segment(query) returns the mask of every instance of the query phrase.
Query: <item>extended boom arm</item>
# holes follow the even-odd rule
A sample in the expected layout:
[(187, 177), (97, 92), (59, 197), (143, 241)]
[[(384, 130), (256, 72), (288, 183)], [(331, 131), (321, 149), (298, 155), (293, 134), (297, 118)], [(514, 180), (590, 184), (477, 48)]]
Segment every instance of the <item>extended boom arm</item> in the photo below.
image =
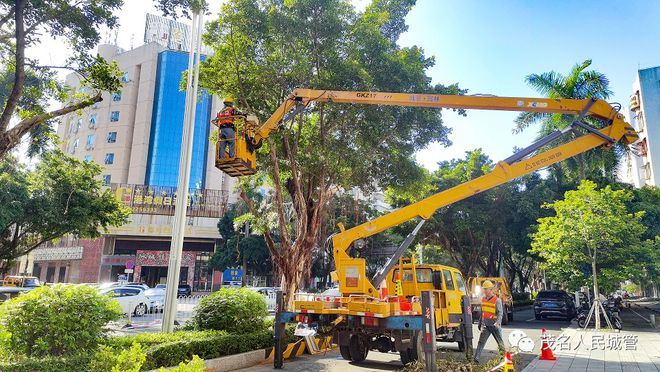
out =
[[(253, 139), (254, 144), (269, 136), (271, 132), (278, 129), (284, 120), (305, 107), (311, 102), (323, 102), (423, 107), (519, 111), (570, 114), (578, 116), (572, 125), (561, 131), (556, 131), (508, 158), (497, 163), (490, 173), (446, 190), (347, 230), (340, 225), (340, 232), (332, 236), (336, 271), (340, 280), (340, 293), (345, 294), (360, 294), (376, 296), (376, 288), (366, 277), (366, 264), (364, 259), (350, 257), (347, 252), (353, 241), (368, 237), (415, 218), (429, 219), (438, 209), (492, 188), (522, 176), (600, 146), (609, 145), (621, 140), (628, 145), (639, 139), (637, 133), (610, 104), (602, 100), (582, 99), (584, 100), (508, 97), (445, 95), (405, 93), (336, 91), (296, 89), (256, 133)], [(570, 130), (580, 131), (585, 134), (567, 143), (529, 157), (534, 152), (552, 142)], [(606, 122), (606, 127), (598, 130), (587, 125), (581, 120), (587, 115)]]

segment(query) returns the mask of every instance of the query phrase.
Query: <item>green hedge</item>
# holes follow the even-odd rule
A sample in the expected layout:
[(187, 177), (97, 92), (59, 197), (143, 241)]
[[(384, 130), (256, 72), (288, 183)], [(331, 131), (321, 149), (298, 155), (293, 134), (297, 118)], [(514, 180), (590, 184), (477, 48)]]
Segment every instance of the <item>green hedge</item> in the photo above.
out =
[(228, 333), (224, 331), (219, 331), (211, 330), (209, 331), (179, 331), (171, 333), (145, 333), (134, 335), (109, 337), (103, 344), (117, 350), (130, 348), (134, 342), (139, 344), (145, 348), (156, 345), (171, 342), (184, 341), (188, 341), (196, 339), (227, 335)]
[(0, 362), (0, 371), (7, 372), (76, 372), (85, 370), (84, 366), (88, 365), (92, 358), (91, 352), (90, 355), (83, 355), (71, 356), (63, 358), (54, 357), (38, 358), (28, 358), (13, 362)]
[(147, 359), (142, 368), (148, 370), (160, 367), (175, 366), (181, 362), (191, 360), (194, 354), (203, 359), (209, 359), (261, 349), (273, 346), (274, 342), (272, 331), (261, 331), (248, 334), (222, 334), (192, 339), (169, 342), (153, 346), (147, 349)]
[[(178, 365), (182, 362), (188, 362), (196, 355), (203, 359), (209, 359), (271, 347), (274, 345), (273, 333), (269, 329), (246, 334), (228, 334), (223, 331), (181, 331), (169, 334), (154, 333), (129, 336), (110, 337), (103, 343), (117, 352), (130, 349), (134, 342), (142, 346), (142, 350), (146, 353), (146, 361), (142, 366), (142, 370), (147, 370)], [(75, 372), (87, 370), (93, 358), (93, 353), (87, 353), (83, 355), (70, 356), (66, 358), (27, 358), (12, 362), (0, 362), (0, 372)]]

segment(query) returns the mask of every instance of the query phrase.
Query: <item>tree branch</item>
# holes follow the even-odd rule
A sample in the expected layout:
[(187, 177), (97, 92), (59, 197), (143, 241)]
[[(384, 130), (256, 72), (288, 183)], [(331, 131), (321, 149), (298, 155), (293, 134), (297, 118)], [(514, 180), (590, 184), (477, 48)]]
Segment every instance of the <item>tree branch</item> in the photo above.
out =
[[(4, 132), (8, 126), (23, 90), (25, 79), (25, 73), (24, 68), (25, 58), (24, 54), (25, 48), (24, 11), (26, 0), (17, 0), (15, 4), (15, 30), (16, 42), (15, 65), (14, 84), (11, 92), (6, 101), (4, 110), (0, 118), (0, 132)], [(0, 155), (5, 154), (0, 149)]]
[(284, 207), (280, 174), (276, 150), (276, 146), (273, 140), (269, 136), (268, 141), (270, 149), (270, 156), (273, 167), (273, 180), (275, 192), (276, 210), (277, 211), (279, 228), (282, 233), (281, 237), (283, 246), (289, 248), (291, 245), (289, 237), (287, 233), (286, 223), (284, 213)]
[(3, 133), (0, 133), (0, 158), (12, 148), (19, 143), (22, 137), (40, 124), (47, 120), (67, 114), (76, 110), (84, 108), (102, 100), (101, 92), (98, 92), (95, 96), (72, 105), (56, 110), (30, 117), (20, 122), (13, 128)]

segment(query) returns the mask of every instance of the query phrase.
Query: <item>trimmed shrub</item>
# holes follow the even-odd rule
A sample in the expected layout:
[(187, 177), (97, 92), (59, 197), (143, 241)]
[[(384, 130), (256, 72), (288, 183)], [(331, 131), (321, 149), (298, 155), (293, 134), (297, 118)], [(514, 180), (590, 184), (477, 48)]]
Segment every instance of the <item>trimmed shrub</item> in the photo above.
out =
[(182, 362), (176, 367), (167, 370), (163, 367), (159, 368), (159, 372), (167, 372), (165, 371), (174, 372), (204, 372), (205, 370), (204, 361), (196, 355), (194, 355), (192, 360), (186, 364), (186, 363)]
[(261, 349), (273, 346), (274, 342), (273, 335), (270, 331), (260, 331), (255, 333), (245, 334), (234, 334), (210, 336), (182, 341), (175, 341), (153, 346), (147, 349), (147, 359), (142, 368), (147, 370), (162, 367), (175, 366), (182, 362), (189, 361), (196, 355), (203, 359), (209, 359)]
[(104, 336), (107, 323), (120, 317), (121, 311), (118, 302), (92, 288), (82, 285), (67, 285), (57, 284), (52, 287), (42, 286), (0, 305), (0, 320), (3, 336), (10, 351), (28, 356), (64, 356), (95, 350), (99, 342)]
[(194, 329), (203, 330), (222, 330), (232, 333), (245, 333), (258, 331), (264, 329), (264, 318), (268, 315), (266, 301), (262, 295), (248, 289), (242, 288), (235, 289), (231, 288), (221, 288), (221, 289), (202, 299), (196, 308), (194, 316), (190, 321)]
[(28, 358), (20, 359), (10, 362), (6, 362), (0, 363), (0, 371), (7, 372), (77, 372), (86, 370), (85, 366), (89, 364), (91, 357), (88, 355), (82, 354), (79, 355), (64, 357)]
[(88, 367), (88, 371), (109, 372), (139, 372), (146, 359), (146, 354), (142, 349), (141, 344), (134, 343), (130, 348), (122, 351), (118, 354), (115, 354), (112, 348), (102, 345), (95, 354)]
[(211, 330), (209, 331), (179, 331), (171, 333), (144, 333), (135, 335), (123, 336), (113, 336), (104, 341), (103, 344), (116, 350), (121, 350), (130, 348), (135, 343), (139, 344), (145, 348), (152, 346), (169, 342), (182, 341), (186, 341), (203, 338), (226, 335), (228, 332)]

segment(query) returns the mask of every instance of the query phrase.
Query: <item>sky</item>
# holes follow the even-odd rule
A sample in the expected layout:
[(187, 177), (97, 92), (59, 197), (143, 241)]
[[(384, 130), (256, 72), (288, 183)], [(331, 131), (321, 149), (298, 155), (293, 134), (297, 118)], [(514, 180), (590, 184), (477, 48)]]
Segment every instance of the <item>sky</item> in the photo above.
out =
[[(588, 59), (593, 59), (592, 68), (608, 75), (614, 96), (610, 100), (627, 106), (637, 69), (660, 65), (660, 0), (617, 0), (585, 1), (559, 0), (536, 1), (514, 0), (419, 0), (407, 17), (408, 31), (398, 40), (401, 46), (417, 45), (423, 48), (427, 56), (434, 56), (437, 64), (428, 71), (434, 83), (448, 84), (457, 83), (471, 94), (492, 94), (500, 96), (538, 97), (540, 95), (524, 83), (525, 75), (553, 70), (565, 74), (574, 65)], [(514, 147), (525, 147), (535, 139), (537, 128), (532, 127), (520, 134), (511, 134), (515, 113), (489, 111), (468, 111), (468, 117), (461, 117), (449, 111), (443, 111), (444, 123), (454, 130), (450, 136), (453, 145), (447, 148), (435, 143), (417, 153), (417, 161), (431, 170), (437, 169), (437, 161), (463, 157), (465, 151), (481, 148), (496, 162), (510, 155)], [(147, 12), (158, 14), (151, 0), (127, 0), (119, 13), (120, 27), (117, 32), (117, 44), (126, 49), (141, 45), (144, 31), (144, 17)], [(47, 47), (50, 42), (46, 42), (46, 48), (41, 47), (36, 52), (42, 61), (57, 62), (64, 54), (59, 47)], [(209, 0), (211, 13), (216, 15), (222, 0)], [(358, 9), (364, 9), (369, 0), (352, 0)], [(115, 41), (113, 32), (108, 40)], [(109, 34), (104, 33), (104, 42)]]

